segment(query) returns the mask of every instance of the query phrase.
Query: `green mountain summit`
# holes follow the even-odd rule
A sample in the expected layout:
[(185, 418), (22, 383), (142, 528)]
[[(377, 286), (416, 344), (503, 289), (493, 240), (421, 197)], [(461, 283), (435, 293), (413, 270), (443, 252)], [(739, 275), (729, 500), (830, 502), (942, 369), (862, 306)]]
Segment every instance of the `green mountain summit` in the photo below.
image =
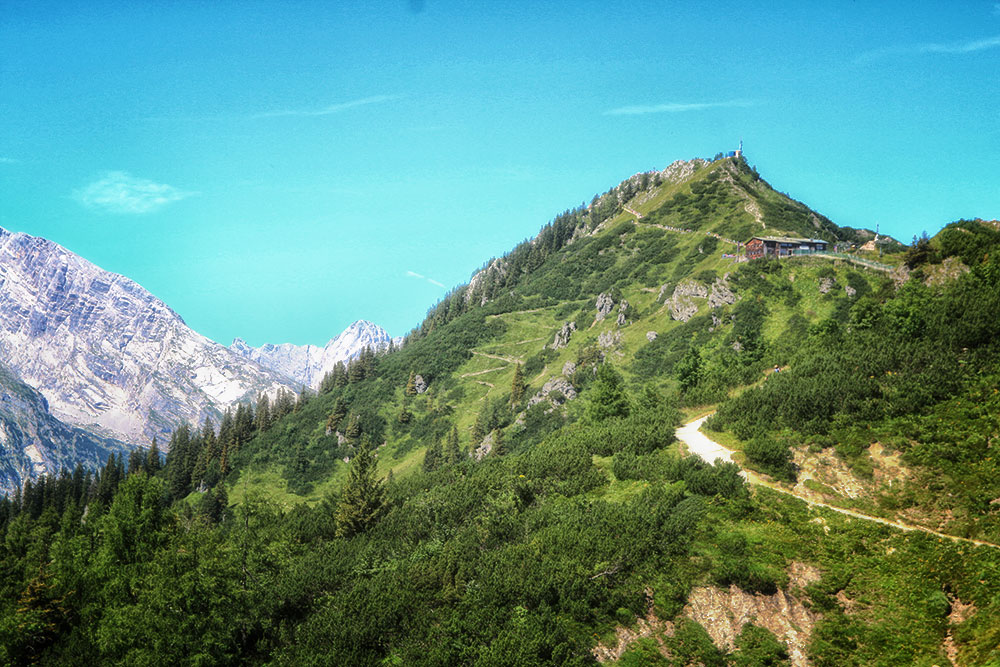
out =
[[(994, 223), (961, 220), (909, 246), (842, 226), (772, 188), (741, 156), (674, 163), (663, 171), (637, 174), (585, 205), (556, 215), (535, 237), (494, 259), (435, 305), (399, 348), (368, 352), (328, 373), (317, 392), (242, 405), (216, 425), (175, 432), (164, 471), (127, 474), (108, 503), (85, 495), (57, 509), (59, 490), (0, 503), (3, 569), (0, 642), (8, 662), (61, 661), (406, 665), (765, 665), (995, 664), (1000, 611), (1000, 486), (996, 460), (1000, 407), (1000, 233)], [(678, 425), (711, 414), (703, 432), (731, 452), (734, 462), (710, 464), (688, 453), (675, 436)], [(754, 239), (789, 244), (775, 257), (747, 260), (747, 243)]]

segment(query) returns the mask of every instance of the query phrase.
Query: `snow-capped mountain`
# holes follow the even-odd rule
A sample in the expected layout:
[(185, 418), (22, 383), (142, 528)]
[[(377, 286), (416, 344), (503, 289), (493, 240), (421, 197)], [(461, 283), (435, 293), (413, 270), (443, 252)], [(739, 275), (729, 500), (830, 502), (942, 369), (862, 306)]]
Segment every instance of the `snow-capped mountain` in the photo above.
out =
[(317, 388), (325, 375), (340, 361), (345, 362), (358, 356), (364, 348), (370, 347), (376, 350), (388, 347), (393, 340), (384, 329), (368, 321), (360, 320), (350, 325), (347, 329), (321, 347), (312, 345), (276, 344), (265, 344), (259, 347), (251, 347), (239, 338), (234, 339), (230, 347), (232, 351), (265, 367), (291, 378), (308, 387)]
[(264, 368), (191, 330), (168, 306), (133, 281), (104, 270), (48, 240), (0, 229), (0, 361), (8, 365), (23, 381), (43, 394), (53, 415), (66, 422), (111, 435), (131, 443), (147, 444), (154, 435), (164, 440), (181, 421), (199, 424), (207, 416), (218, 417), (220, 410), (236, 401), (284, 386), (294, 388), (287, 378)]

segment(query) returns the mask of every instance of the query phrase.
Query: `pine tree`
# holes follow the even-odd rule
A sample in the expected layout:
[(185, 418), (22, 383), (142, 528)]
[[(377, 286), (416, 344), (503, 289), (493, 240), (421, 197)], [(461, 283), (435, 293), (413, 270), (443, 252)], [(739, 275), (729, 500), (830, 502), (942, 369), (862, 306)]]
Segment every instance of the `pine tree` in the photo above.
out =
[(417, 394), (416, 386), (415, 381), (415, 374), (413, 370), (411, 370), (406, 384), (405, 391), (406, 396), (413, 396)]
[(493, 431), (493, 441), (491, 450), (491, 454), (495, 456), (502, 456), (507, 454), (507, 450), (504, 438), (503, 430), (497, 429)]
[(630, 408), (628, 397), (624, 390), (622, 377), (608, 364), (603, 364), (598, 367), (597, 377), (592, 387), (588, 390), (589, 396), (589, 402), (586, 408), (586, 417), (592, 422), (598, 422), (608, 418), (629, 416)]
[(262, 393), (259, 397), (257, 403), (257, 408), (255, 418), (255, 426), (258, 431), (262, 432), (268, 430), (271, 424), (272, 419), (269, 399), (267, 395)]
[(444, 455), (444, 461), (450, 464), (459, 462), (462, 458), (460, 447), (458, 429), (454, 425), (448, 435)]
[(473, 444), (479, 444), (483, 439), (488, 431), (489, 415), (490, 406), (488, 398), (484, 398), (483, 403), (472, 428), (471, 435)]
[(292, 412), (299, 412), (308, 402), (309, 398), (308, 391), (304, 385), (302, 385)]
[(438, 441), (434, 441), (428, 448), (425, 453), (423, 464), (423, 470), (426, 472), (430, 472), (438, 469), (443, 464), (443, 455), (441, 446)]
[(144, 458), (142, 452), (137, 449), (130, 452), (128, 463), (127, 474), (134, 474), (144, 469)]
[(250, 440), (253, 435), (253, 431), (254, 417), (252, 407), (246, 404), (240, 403), (237, 408), (234, 418), (233, 429), (233, 436), (231, 444), (233, 451), (237, 451), (244, 444)]
[(344, 362), (338, 361), (334, 367), (332, 372), (333, 374), (333, 383), (335, 387), (343, 387), (348, 383), (347, 370)]
[(328, 433), (334, 433), (340, 426), (347, 413), (346, 405), (342, 397), (338, 397), (335, 402), (332, 410), (327, 420), (326, 429)]
[(526, 390), (526, 386), (523, 375), (522, 365), (519, 363), (515, 365), (514, 374), (511, 387), (511, 404), (516, 406), (522, 402)]
[(360, 438), (362, 431), (359, 418), (357, 414), (352, 413), (349, 417), (346, 429), (344, 434), (347, 439), (353, 444)]
[(188, 494), (191, 476), (191, 469), (195, 461), (191, 460), (191, 468), (188, 463), (190, 439), (190, 431), (187, 424), (182, 424), (172, 433), (167, 459), (167, 467), (168, 489), (172, 498), (179, 499)]
[(352, 461), (348, 479), (344, 485), (335, 515), (337, 537), (349, 537), (362, 532), (378, 520), (383, 511), (384, 495), (384, 487), (376, 477), (376, 459), (367, 446), (361, 446)]

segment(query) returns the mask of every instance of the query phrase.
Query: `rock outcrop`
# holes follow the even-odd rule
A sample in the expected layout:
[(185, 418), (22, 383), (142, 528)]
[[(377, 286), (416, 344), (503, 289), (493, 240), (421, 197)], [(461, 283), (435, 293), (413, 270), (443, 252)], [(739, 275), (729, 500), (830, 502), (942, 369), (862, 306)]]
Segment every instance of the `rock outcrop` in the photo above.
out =
[(595, 319), (598, 321), (602, 321), (614, 308), (614, 302), (610, 294), (602, 293), (598, 295), (596, 303), (597, 314)]
[(571, 335), (577, 328), (575, 322), (569, 321), (564, 323), (560, 329), (555, 335), (554, 341), (551, 345), (551, 349), (560, 349), (564, 348), (568, 345)]
[(134, 443), (147, 444), (154, 435), (164, 441), (175, 427), (184, 421), (199, 424), (207, 417), (218, 418), (221, 410), (236, 401), (295, 384), (192, 331), (174, 311), (135, 282), (103, 270), (51, 241), (0, 229), (0, 358), (28, 385), (38, 390), (46, 398), (53, 415), (61, 420)]
[(11, 370), (0, 364), (0, 495), (9, 494), (22, 487), (25, 481), (36, 479), (43, 474), (54, 475), (65, 469), (73, 469), (78, 462), (88, 469), (95, 469), (106, 462), (109, 454), (125, 453), (131, 448), (116, 440), (96, 436), (86, 431), (63, 423), (50, 414), (44, 397), (36, 391), (19, 380)]
[(367, 347), (377, 350), (385, 349), (392, 343), (392, 339), (384, 329), (368, 321), (360, 320), (350, 325), (345, 331), (328, 341), (325, 346), (282, 344), (265, 344), (258, 347), (251, 347), (237, 337), (229, 347), (232, 351), (265, 367), (286, 376), (307, 387), (318, 388), (323, 378), (339, 362), (346, 362), (358, 356)]
[(687, 279), (680, 282), (675, 288), (673, 294), (668, 302), (672, 319), (686, 322), (697, 313), (699, 304), (694, 301), (695, 298), (704, 299), (708, 298), (708, 290), (705, 285), (692, 279)]
[(711, 287), (708, 297), (708, 303), (711, 308), (716, 308), (735, 303), (736, 299), (736, 295), (731, 291), (726, 280), (728, 273), (726, 277), (716, 279)]

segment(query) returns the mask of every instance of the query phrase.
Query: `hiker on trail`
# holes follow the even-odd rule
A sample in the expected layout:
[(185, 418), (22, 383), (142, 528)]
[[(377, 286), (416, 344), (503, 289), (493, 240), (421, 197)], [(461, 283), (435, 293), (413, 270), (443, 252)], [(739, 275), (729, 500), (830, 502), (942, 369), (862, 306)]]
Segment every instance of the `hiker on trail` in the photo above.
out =
[(776, 365), (774, 368), (774, 373), (779, 373), (780, 371), (781, 370), (779, 365)]

